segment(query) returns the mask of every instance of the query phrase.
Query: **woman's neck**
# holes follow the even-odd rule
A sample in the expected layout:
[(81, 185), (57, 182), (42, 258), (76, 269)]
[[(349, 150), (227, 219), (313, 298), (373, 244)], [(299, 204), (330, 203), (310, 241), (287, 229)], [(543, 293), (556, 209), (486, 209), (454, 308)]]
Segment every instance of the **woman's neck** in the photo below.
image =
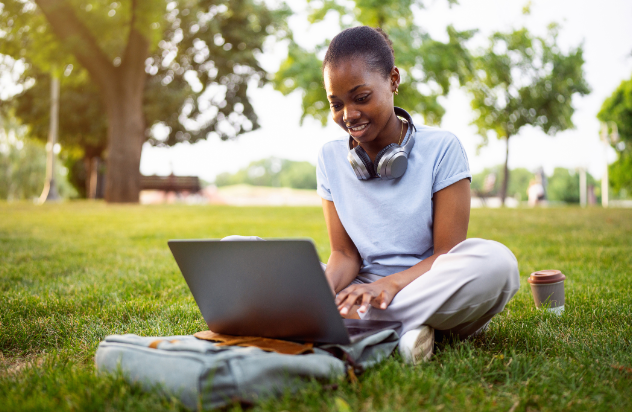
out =
[(372, 162), (374, 162), (377, 155), (383, 148), (393, 143), (398, 143), (402, 141), (404, 136), (406, 135), (409, 127), (407, 123), (399, 119), (393, 110), (392, 115), (381, 133), (372, 141), (360, 144), (361, 146), (369, 156)]

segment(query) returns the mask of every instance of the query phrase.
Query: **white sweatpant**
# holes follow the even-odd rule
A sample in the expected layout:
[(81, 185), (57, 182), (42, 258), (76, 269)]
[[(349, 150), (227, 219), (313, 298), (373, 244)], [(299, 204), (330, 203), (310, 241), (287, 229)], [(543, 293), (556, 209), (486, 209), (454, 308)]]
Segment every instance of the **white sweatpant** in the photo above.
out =
[[(396, 295), (389, 306), (384, 310), (371, 307), (361, 317), (368, 320), (396, 320), (402, 322), (401, 335), (421, 325), (428, 325), (439, 331), (444, 331), (463, 338), (474, 334), (486, 326), (494, 315), (501, 312), (519, 288), (519, 272), (516, 258), (507, 247), (497, 242), (483, 239), (471, 238), (460, 243), (447, 253), (438, 257), (433, 264), (430, 270), (409, 284)], [(370, 274), (360, 274), (352, 283), (370, 283), (382, 277)]]
[[(460, 243), (447, 253), (438, 257), (433, 264), (430, 270), (409, 284), (398, 293), (386, 309), (370, 307), (365, 314), (359, 314), (363, 320), (394, 320), (402, 322), (402, 327), (398, 332), (400, 336), (410, 330), (422, 325), (428, 325), (439, 331), (443, 331), (462, 338), (472, 335), (484, 328), (495, 314), (500, 313), (519, 288), (519, 272), (516, 258), (506, 246), (494, 241), (472, 238)], [(363, 273), (357, 276), (352, 283), (370, 283), (383, 277), (378, 275)], [(230, 236), (222, 240), (263, 240), (257, 237)]]

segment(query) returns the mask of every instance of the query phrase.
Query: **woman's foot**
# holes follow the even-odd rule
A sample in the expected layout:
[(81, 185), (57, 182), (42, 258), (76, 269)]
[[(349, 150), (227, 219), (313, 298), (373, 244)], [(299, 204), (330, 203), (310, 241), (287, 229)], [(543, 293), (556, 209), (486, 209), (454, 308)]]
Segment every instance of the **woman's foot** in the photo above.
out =
[(406, 363), (416, 365), (429, 360), (433, 353), (434, 341), (434, 329), (426, 324), (405, 333), (400, 339), (398, 347), (400, 354)]

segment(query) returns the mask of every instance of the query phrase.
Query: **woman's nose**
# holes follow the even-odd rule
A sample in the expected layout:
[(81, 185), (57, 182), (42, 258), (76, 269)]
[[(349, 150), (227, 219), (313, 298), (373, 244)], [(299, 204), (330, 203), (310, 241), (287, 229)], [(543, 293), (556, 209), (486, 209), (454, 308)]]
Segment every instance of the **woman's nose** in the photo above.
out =
[(355, 120), (359, 119), (361, 115), (359, 111), (351, 109), (346, 109), (343, 116), (343, 121), (346, 123), (352, 122)]

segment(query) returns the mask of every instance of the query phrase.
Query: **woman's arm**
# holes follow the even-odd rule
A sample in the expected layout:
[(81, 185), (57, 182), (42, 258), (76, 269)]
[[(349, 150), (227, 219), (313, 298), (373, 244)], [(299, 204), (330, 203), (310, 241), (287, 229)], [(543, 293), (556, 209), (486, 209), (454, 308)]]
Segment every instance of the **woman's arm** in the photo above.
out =
[(361, 305), (359, 311), (364, 313), (370, 304), (375, 307), (385, 309), (390, 303), (395, 295), (407, 285), (430, 270), (435, 260), (441, 255), (446, 253), (458, 244), (466, 239), (470, 212), (470, 183), (466, 178), (435, 193), (434, 198), (433, 235), (434, 251), (433, 255), (404, 271), (390, 275), (372, 283), (363, 285), (352, 285), (338, 294), (336, 301), (339, 310), (342, 315), (346, 315), (355, 304)]
[(360, 256), (356, 247), (344, 228), (340, 220), (333, 202), (323, 199), (322, 204), (329, 237), (331, 249), (331, 253), (325, 273), (328, 281), (334, 293), (338, 293), (351, 283), (358, 273), (362, 262)]

